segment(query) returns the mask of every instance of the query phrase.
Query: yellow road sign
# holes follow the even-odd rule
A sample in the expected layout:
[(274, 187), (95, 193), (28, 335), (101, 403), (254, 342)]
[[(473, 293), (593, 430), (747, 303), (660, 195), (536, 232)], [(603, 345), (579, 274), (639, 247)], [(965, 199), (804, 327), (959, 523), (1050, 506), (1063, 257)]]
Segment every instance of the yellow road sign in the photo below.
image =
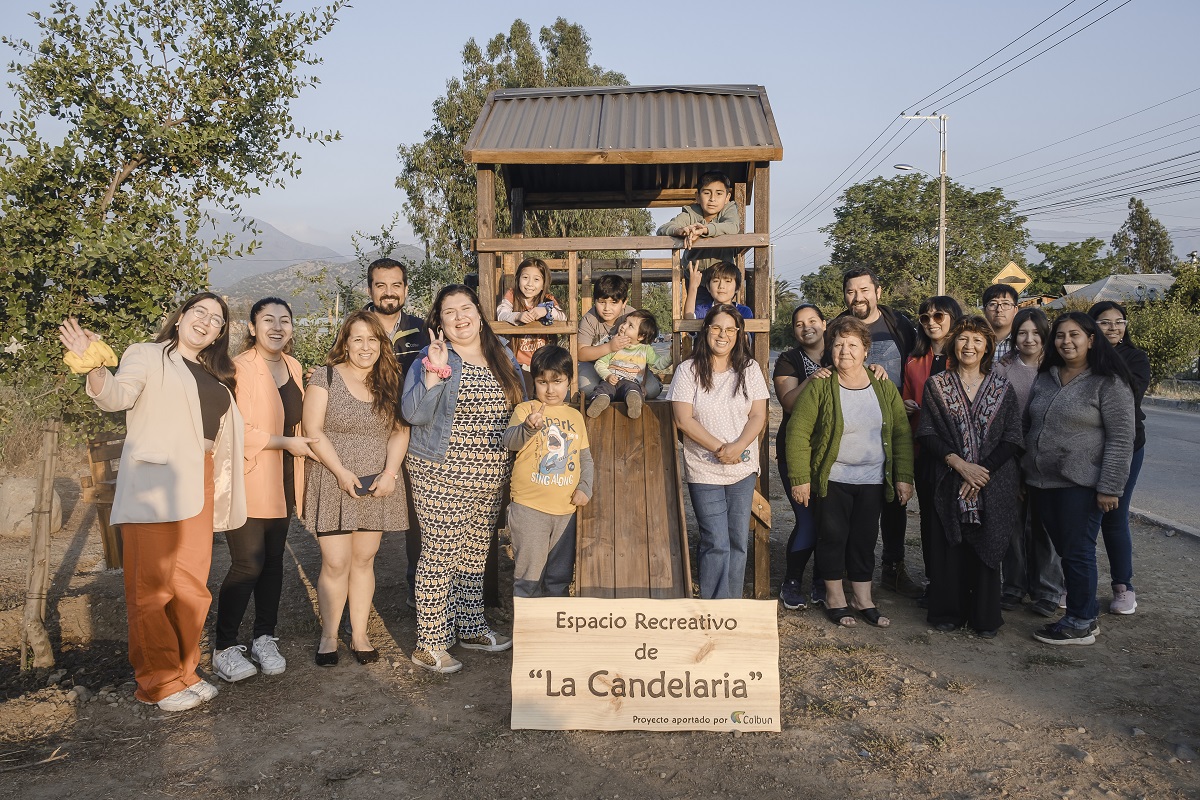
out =
[(992, 282), (994, 284), (1004, 284), (1012, 286), (1020, 295), (1029, 285), (1032, 281), (1031, 277), (1027, 274), (1014, 262), (1010, 261), (1004, 268), (997, 273)]

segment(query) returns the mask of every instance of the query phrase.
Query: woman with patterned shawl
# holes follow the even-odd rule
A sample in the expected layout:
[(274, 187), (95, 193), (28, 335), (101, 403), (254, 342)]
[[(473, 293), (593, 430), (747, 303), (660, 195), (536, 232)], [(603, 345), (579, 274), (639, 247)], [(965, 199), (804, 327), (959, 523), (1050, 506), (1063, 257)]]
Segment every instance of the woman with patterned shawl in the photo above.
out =
[(930, 378), (925, 385), (917, 439), (934, 466), (933, 525), (925, 564), (930, 580), (928, 620), (938, 631), (950, 632), (968, 624), (982, 638), (993, 638), (1003, 623), (1000, 606), (1000, 565), (1011, 538), (1021, 530), (1021, 505), (1018, 499), (1019, 476), (1017, 460), (1023, 440), (1018, 401), (1006, 378), (991, 369), (995, 345), (990, 326), (981, 316), (960, 318), (948, 336), (951, 344), (945, 371)]

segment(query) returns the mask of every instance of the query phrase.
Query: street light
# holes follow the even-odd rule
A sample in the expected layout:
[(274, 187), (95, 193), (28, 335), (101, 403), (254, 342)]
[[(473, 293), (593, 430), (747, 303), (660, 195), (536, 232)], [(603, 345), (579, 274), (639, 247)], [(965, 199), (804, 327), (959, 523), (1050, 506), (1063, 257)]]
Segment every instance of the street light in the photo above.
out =
[[(946, 199), (947, 171), (946, 126), (948, 115), (943, 114), (931, 116), (904, 115), (904, 119), (931, 120), (939, 120), (940, 181), (939, 224), (938, 277), (938, 295), (946, 295)], [(902, 170), (917, 169), (908, 164), (897, 164), (894, 168)], [(918, 170), (928, 175), (934, 177), (924, 170)]]

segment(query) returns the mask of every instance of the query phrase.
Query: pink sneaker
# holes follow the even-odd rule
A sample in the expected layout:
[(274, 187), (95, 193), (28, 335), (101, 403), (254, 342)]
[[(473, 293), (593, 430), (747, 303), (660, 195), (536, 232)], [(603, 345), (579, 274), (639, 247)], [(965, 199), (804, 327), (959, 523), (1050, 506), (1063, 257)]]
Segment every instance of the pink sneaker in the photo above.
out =
[(1113, 598), (1109, 609), (1110, 613), (1124, 615), (1133, 615), (1137, 606), (1136, 597), (1136, 593), (1124, 585), (1117, 585), (1113, 587)]

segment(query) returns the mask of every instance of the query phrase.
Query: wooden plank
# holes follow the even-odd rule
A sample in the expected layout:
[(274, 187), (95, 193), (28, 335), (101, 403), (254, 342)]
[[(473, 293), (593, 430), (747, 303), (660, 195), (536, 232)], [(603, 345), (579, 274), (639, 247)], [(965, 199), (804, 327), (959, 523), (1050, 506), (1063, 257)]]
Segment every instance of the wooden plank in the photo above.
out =
[(89, 444), (88, 457), (92, 463), (120, 460), (124, 443), (124, 435), (119, 438), (105, 441), (94, 441)]
[[(682, 292), (681, 253), (676, 249), (671, 256), (671, 303), (673, 322), (677, 326), (683, 315), (684, 298)], [(678, 330), (673, 327), (671, 339), (672, 377), (681, 360), (682, 337)]]
[(772, 512), (770, 502), (761, 494), (756, 489), (753, 494), (751, 511), (754, 518), (769, 529), (772, 525)]
[[(704, 320), (694, 319), (679, 319), (674, 321), (674, 331), (679, 332), (698, 332), (704, 329)], [(745, 330), (751, 333), (758, 333), (769, 332), (772, 323), (769, 319), (753, 318), (744, 320)], [(755, 341), (757, 358), (758, 340)], [(767, 341), (768, 353), (769, 355), (769, 341)]]
[(670, 435), (669, 426), (662, 425), (662, 414), (670, 414), (670, 402), (657, 400), (647, 402), (642, 416), (645, 458), (644, 483), (648, 561), (648, 580), (649, 598), (660, 599), (683, 597), (682, 582), (678, 580), (673, 567), (679, 560), (672, 554), (678, 552), (677, 525), (666, 501), (675, 491), (674, 481), (668, 484), (667, 480), (671, 473), (665, 461), (669, 455), (673, 461), (673, 440), (663, 440)]
[(708, 162), (782, 161), (783, 147), (765, 145), (727, 148), (649, 149), (641, 150), (551, 149), (481, 149), (463, 150), (467, 163), (484, 164), (510, 164), (525, 165), (548, 164), (597, 165), (610, 164), (691, 164)]
[(573, 328), (570, 322), (556, 322), (550, 325), (545, 325), (539, 321), (519, 325), (501, 322), (493, 322), (489, 324), (492, 330), (499, 335), (506, 336), (514, 334), (555, 335), (569, 335), (577, 333), (577, 324)]
[(526, 211), (539, 210), (570, 210), (593, 209), (632, 208), (678, 208), (682, 205), (686, 205), (690, 201), (694, 202), (695, 192), (687, 189), (686, 199), (669, 198), (665, 199), (643, 199), (630, 202), (622, 200), (602, 199), (597, 199), (593, 197), (580, 197), (574, 200), (557, 202), (552, 200), (545, 200), (534, 204), (528, 199), (534, 195), (527, 195), (526, 204)]
[[(477, 195), (476, 216), (477, 238), (482, 241), (495, 236), (495, 175), (492, 165), (480, 165), (476, 170), (476, 191)], [(485, 318), (490, 321), (494, 321), (498, 293), (494, 273), (496, 258), (489, 252), (477, 252), (480, 293), (485, 299), (482, 304)]]
[(615, 475), (620, 487), (617, 497), (616, 513), (610, 516), (615, 520), (615, 597), (620, 598), (649, 597), (649, 565), (647, 523), (647, 498), (645, 488), (645, 452), (642, 419), (632, 420), (625, 416), (625, 404), (616, 404), (601, 416), (613, 418)]
[[(757, 316), (770, 321), (774, 282), (769, 246), (754, 249), (754, 301), (752, 308)], [(754, 585), (756, 597), (762, 599), (770, 598), (770, 522), (764, 528), (761, 524), (755, 525)], [(770, 225), (770, 184), (769, 163), (756, 164), (754, 175), (757, 197), (754, 207), (754, 232), (769, 237)], [(759, 436), (760, 470), (758, 489), (762, 497), (770, 498), (770, 451), (767, 425)], [(754, 342), (754, 354), (769, 384), (769, 336), (758, 336)]]
[[(495, 238), (493, 232), (478, 236), (471, 246), (478, 254), (491, 253), (535, 251), (554, 252), (620, 250), (680, 250), (682, 239), (667, 236), (603, 237), (549, 237), (514, 239), (508, 238)], [(692, 249), (725, 249), (765, 247), (771, 243), (765, 234), (751, 233), (700, 239), (692, 245)]]
[(667, 402), (670, 436), (664, 439), (664, 448), (669, 441), (673, 456), (664, 462), (673, 474), (673, 479), (676, 487), (674, 503), (679, 527), (672, 537), (672, 561), (679, 573), (676, 579), (681, 582), (685, 591), (684, 597), (693, 597), (689, 550), (683, 492), (683, 466), (681, 460), (681, 451), (678, 443), (679, 432), (674, 420), (673, 410)]
[(582, 597), (614, 597), (614, 532), (611, 525), (612, 513), (618, 501), (617, 485), (618, 481), (613, 462), (613, 437), (612, 414), (604, 414), (596, 419), (587, 418), (588, 437), (595, 467), (593, 498), (582, 510), (577, 539), (576, 595)]
[(515, 237), (523, 237), (525, 226), (525, 209), (524, 190), (519, 187), (515, 187), (510, 190), (510, 210), (511, 214), (510, 233)]
[(573, 251), (568, 253), (568, 324), (571, 329), (566, 335), (573, 368), (570, 384), (571, 397), (578, 391), (578, 349), (579, 305), (578, 255)]
[(628, 261), (631, 266), (631, 284), (630, 299), (634, 308), (642, 308), (642, 261), (639, 259), (632, 259)]
[(637, 207), (645, 203), (660, 202), (666, 205), (677, 205), (695, 202), (696, 190), (689, 188), (651, 188), (626, 191), (582, 191), (528, 192), (524, 198), (527, 209), (540, 208), (578, 203), (606, 203), (609, 208), (629, 203), (628, 207)]
[(581, 286), (582, 290), (581, 303), (581, 313), (586, 314), (592, 308), (593, 302), (593, 293), (592, 260), (588, 259), (581, 259)]

